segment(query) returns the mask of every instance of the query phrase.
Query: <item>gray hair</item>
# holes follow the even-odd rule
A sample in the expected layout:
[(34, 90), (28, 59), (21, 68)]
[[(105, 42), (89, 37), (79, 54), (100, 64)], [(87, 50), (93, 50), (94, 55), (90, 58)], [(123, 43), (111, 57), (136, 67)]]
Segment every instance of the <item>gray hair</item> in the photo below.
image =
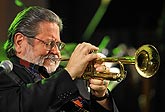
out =
[(18, 13), (17, 15), (11, 24), (8, 30), (8, 39), (5, 44), (4, 47), (4, 48), (6, 52), (7, 57), (9, 58), (15, 55), (14, 42), (14, 35), (19, 32), (28, 37), (35, 37), (37, 35), (38, 31), (37, 31), (39, 23), (45, 21), (50, 22), (54, 22), (59, 26), (60, 30), (61, 31), (63, 27), (62, 21), (59, 17), (59, 16), (55, 14), (55, 13), (48, 9), (42, 7), (36, 6), (31, 6), (27, 8)]

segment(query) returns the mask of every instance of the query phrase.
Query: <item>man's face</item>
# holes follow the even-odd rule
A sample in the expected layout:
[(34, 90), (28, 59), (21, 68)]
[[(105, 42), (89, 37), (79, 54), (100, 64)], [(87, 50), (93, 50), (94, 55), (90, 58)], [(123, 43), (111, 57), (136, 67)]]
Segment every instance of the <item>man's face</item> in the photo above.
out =
[(18, 57), (19, 57), (32, 63), (37, 64), (41, 66), (47, 67), (46, 68), (49, 73), (54, 72), (59, 65), (60, 62), (59, 61), (55, 61), (55, 58), (60, 58), (61, 56), (60, 52), (56, 45), (52, 48), (50, 50), (46, 43), (49, 43), (53, 41), (56, 42), (61, 42), (60, 37), (60, 31), (58, 25), (55, 23), (45, 22), (41, 22), (39, 25), (38, 33), (34, 38), (30, 38), (24, 37), (27, 39), (25, 39), (26, 41), (24, 45), (21, 45), (24, 47), (22, 51), (21, 52)]

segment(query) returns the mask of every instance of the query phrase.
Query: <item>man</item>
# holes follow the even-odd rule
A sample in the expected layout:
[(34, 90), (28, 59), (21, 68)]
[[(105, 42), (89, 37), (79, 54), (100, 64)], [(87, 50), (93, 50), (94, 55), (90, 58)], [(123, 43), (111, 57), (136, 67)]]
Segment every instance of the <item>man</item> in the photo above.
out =
[[(99, 57), (97, 53), (91, 53), (99, 49), (93, 45), (84, 42), (78, 45), (73, 52), (65, 68), (60, 68), (59, 65), (61, 56), (60, 51), (64, 48), (64, 43), (60, 39), (60, 32), (62, 29), (62, 21), (56, 14), (49, 10), (38, 6), (34, 6), (25, 9), (18, 14), (10, 26), (8, 32), (8, 39), (4, 47), (6, 51), (8, 57), (14, 65), (13, 71), (8, 74), (1, 74), (0, 83), (0, 112), (89, 112), (93, 112), (97, 111), (102, 112), (117, 112), (115, 105), (107, 88), (109, 81), (104, 80), (100, 79), (89, 79), (88, 84), (91, 90), (90, 93), (82, 91), (81, 90), (84, 86), (83, 80), (77, 80), (81, 77), (89, 62)], [(104, 71), (105, 67), (103, 64), (95, 64), (96, 70), (100, 72)], [(84, 95), (85, 92), (88, 95)], [(77, 83), (80, 82), (81, 84)]]

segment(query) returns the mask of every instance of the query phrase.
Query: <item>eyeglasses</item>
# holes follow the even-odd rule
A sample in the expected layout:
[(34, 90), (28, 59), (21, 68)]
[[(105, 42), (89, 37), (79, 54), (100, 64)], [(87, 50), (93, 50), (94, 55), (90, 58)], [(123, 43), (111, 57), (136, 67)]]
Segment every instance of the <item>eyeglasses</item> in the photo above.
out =
[(65, 43), (61, 42), (49, 41), (51, 42), (46, 42), (40, 39), (34, 37), (30, 39), (36, 39), (43, 43), (44, 45), (45, 43), (45, 45), (47, 49), (47, 50), (51, 50), (53, 47), (57, 46), (58, 50), (60, 51), (65, 47)]

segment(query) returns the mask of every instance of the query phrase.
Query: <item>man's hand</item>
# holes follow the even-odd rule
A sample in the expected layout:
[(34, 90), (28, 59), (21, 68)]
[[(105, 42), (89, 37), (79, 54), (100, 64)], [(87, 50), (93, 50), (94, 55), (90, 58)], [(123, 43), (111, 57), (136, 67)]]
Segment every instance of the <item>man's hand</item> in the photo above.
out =
[(86, 43), (84, 42), (82, 43), (77, 45), (77, 46), (73, 52), (67, 65), (65, 69), (66, 69), (74, 81), (75, 78), (80, 78), (84, 72), (84, 71), (86, 68), (89, 62), (99, 57), (98, 56), (98, 55), (94, 53), (90, 53), (93, 51), (97, 51), (99, 49), (95, 46), (90, 44), (91, 43)]

